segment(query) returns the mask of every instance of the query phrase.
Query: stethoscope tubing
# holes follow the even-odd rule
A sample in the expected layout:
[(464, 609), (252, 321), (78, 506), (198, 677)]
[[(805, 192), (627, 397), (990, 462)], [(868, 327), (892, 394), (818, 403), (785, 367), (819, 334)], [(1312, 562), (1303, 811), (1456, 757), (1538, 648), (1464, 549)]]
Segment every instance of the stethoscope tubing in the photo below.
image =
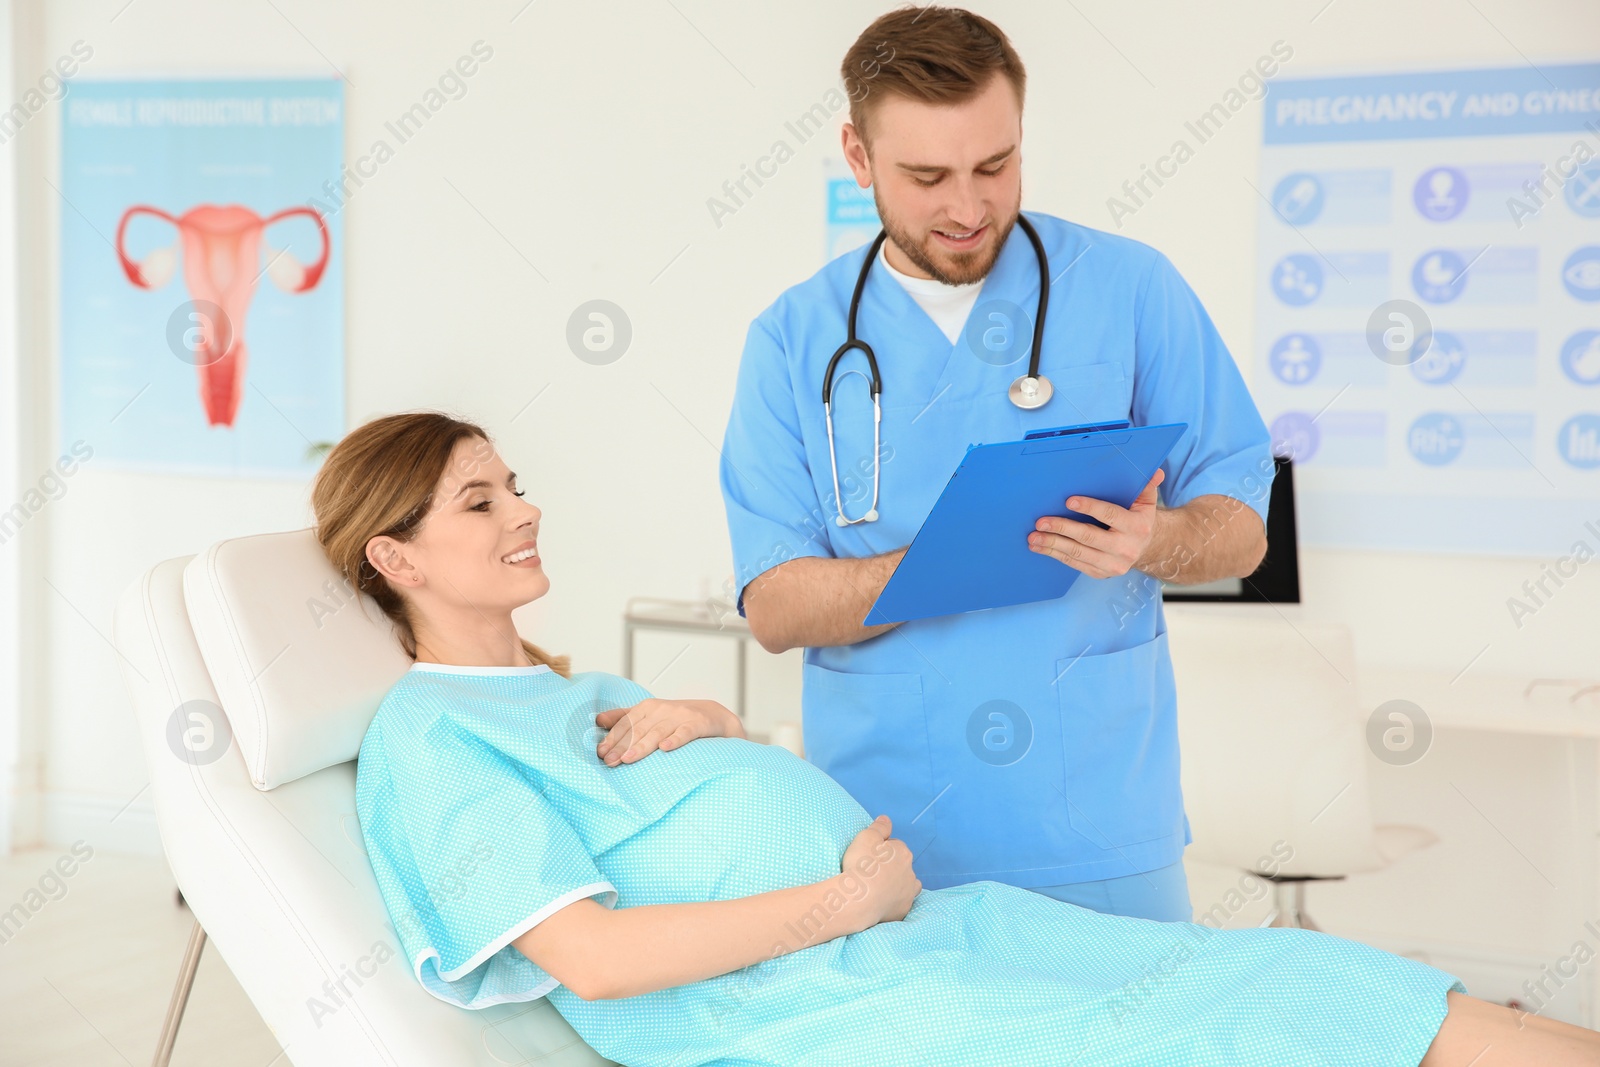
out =
[[(880, 451), (882, 378), (875, 354), (870, 345), (857, 336), (857, 323), (860, 305), (868, 275), (887, 236), (887, 229), (881, 229), (869, 248), (857, 277), (847, 313), (847, 339), (834, 353), (825, 370), (822, 395), (837, 515), (835, 524), (842, 526), (876, 520), (881, 468)], [(853, 520), (845, 518), (840, 491), (831, 408), (831, 400), (837, 364), (851, 350), (860, 350), (867, 360), (870, 376), (852, 368), (844, 374), (860, 374), (867, 382), (873, 405), (874, 426), (873, 495), (869, 510), (862, 516)], [(1030, 221), (1019, 211), (1017, 220), (1034, 249), (1040, 272), (1040, 287), (1032, 336), (1028, 374), (1018, 382), (1042, 383), (1045, 388), (1043, 404), (1049, 397), (1049, 383), (1040, 377), (1042, 345), (1050, 285), (1049, 261), (1041, 239)], [(1013, 383), (1012, 400), (1016, 403), (1015, 386), (1019, 383)]]

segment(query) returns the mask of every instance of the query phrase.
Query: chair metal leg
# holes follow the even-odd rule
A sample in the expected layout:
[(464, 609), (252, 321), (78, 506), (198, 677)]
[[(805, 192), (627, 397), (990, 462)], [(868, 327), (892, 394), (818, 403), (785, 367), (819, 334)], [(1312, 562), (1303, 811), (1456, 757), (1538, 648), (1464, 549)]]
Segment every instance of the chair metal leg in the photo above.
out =
[(193, 926), (174, 989), (153, 1061), (151, 1067), (168, 1067), (178, 1031), (197, 970), (201, 954), (208, 936), (197, 919)]
[[(1305, 881), (1284, 882), (1277, 880), (1274, 884), (1274, 904), (1271, 912), (1261, 924), (1261, 928), (1293, 928), (1317, 931), (1321, 930), (1310, 918), (1305, 909)], [(1292, 885), (1293, 891), (1292, 901), (1287, 893)]]

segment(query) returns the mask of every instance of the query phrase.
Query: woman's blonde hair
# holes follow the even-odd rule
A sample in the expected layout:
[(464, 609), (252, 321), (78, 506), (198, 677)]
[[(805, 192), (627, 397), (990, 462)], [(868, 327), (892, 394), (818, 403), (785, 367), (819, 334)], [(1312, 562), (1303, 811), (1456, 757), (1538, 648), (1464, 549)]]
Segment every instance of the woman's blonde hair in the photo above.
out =
[[(468, 437), (478, 438), (475, 463), (487, 459), (493, 444), (480, 426), (434, 410), (394, 414), (373, 419), (346, 435), (328, 454), (313, 484), (312, 499), (318, 541), (331, 562), (357, 591), (368, 594), (394, 623), (403, 648), (413, 660), (418, 652), (408, 602), (366, 558), (366, 547), (371, 538), (382, 535), (407, 543), (417, 535), (433, 501), (435, 489), (446, 474), (457, 442)], [(526, 640), (518, 638), (533, 665), (545, 665), (565, 677), (570, 677), (570, 657), (550, 655)], [(471, 471), (453, 472), (469, 479)]]

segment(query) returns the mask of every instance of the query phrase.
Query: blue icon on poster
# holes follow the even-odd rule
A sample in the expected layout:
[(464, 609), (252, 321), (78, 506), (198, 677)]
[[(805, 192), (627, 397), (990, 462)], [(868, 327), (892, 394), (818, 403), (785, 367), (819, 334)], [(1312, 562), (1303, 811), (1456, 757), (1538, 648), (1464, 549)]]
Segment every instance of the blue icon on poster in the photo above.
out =
[(1450, 249), (1435, 249), (1424, 254), (1415, 264), (1412, 274), (1413, 287), (1422, 299), (1431, 303), (1448, 303), (1459, 297), (1467, 282), (1467, 263), (1462, 256)]
[(1600, 415), (1589, 413), (1580, 413), (1567, 420), (1560, 429), (1557, 436), (1557, 449), (1564, 461), (1570, 465), (1582, 469), (1600, 469)]
[(1441, 166), (1430, 169), (1420, 176), (1414, 188), (1413, 197), (1416, 208), (1423, 217), (1433, 221), (1447, 221), (1456, 217), (1465, 207), (1469, 198), (1469, 184), (1464, 174), (1459, 169)]
[(1312, 417), (1302, 412), (1290, 411), (1282, 414), (1273, 421), (1269, 431), (1272, 443), (1272, 449), (1275, 455), (1288, 458), (1297, 463), (1305, 463), (1313, 457), (1319, 445), (1320, 435)]
[(1314, 378), (1320, 368), (1321, 354), (1320, 347), (1314, 338), (1307, 334), (1293, 333), (1284, 336), (1275, 342), (1269, 354), (1269, 364), (1276, 377), (1281, 381), (1290, 385), (1304, 384)]
[(1465, 362), (1466, 350), (1459, 337), (1453, 333), (1438, 331), (1433, 334), (1432, 343), (1422, 356), (1411, 365), (1412, 372), (1416, 379), (1427, 384), (1441, 385), (1453, 382), (1460, 374)]
[(1589, 302), (1600, 300), (1600, 246), (1591, 245), (1580, 248), (1569, 256), (1562, 269), (1561, 280), (1568, 292), (1577, 299)]
[(1600, 330), (1583, 330), (1574, 334), (1563, 344), (1560, 355), (1560, 367), (1568, 378), (1581, 385), (1600, 385)]
[(1288, 175), (1279, 181), (1275, 187), (1271, 199), (1272, 206), (1281, 219), (1292, 225), (1300, 225), (1313, 222), (1320, 214), (1324, 203), (1324, 192), (1322, 184), (1315, 175), (1307, 172), (1297, 172)]
[(1595, 218), (1600, 217), (1600, 161), (1592, 161), (1577, 168), (1565, 186), (1564, 195), (1568, 206), (1577, 214), (1584, 217)]
[(1292, 306), (1303, 306), (1317, 299), (1323, 290), (1324, 276), (1321, 266), (1314, 257), (1304, 254), (1291, 254), (1280, 260), (1273, 270), (1272, 288), (1281, 301)]
[(1407, 447), (1415, 458), (1421, 462), (1433, 466), (1441, 466), (1453, 462), (1461, 453), (1464, 443), (1464, 436), (1460, 422), (1455, 416), (1445, 413), (1433, 412), (1421, 415), (1413, 421), (1407, 433)]

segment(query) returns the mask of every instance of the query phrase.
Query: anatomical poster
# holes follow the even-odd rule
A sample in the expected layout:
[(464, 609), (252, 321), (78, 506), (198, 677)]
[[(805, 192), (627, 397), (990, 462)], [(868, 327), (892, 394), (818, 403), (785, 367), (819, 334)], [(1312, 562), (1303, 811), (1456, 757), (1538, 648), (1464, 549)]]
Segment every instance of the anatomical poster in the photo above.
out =
[(1254, 394), (1280, 451), (1295, 456), (1300, 538), (1309, 545), (1539, 556), (1571, 554), (1580, 541), (1591, 554), (1600, 542), (1600, 63), (1528, 63), (1499, 68), (1271, 80), (1265, 100), (1259, 198)]
[(60, 183), (61, 280), (60, 297), (62, 448), (80, 439), (94, 448), (95, 466), (202, 475), (301, 479), (317, 467), (318, 449), (344, 433), (343, 258), (343, 92), (338, 78), (259, 80), (74, 80), (63, 102)]

